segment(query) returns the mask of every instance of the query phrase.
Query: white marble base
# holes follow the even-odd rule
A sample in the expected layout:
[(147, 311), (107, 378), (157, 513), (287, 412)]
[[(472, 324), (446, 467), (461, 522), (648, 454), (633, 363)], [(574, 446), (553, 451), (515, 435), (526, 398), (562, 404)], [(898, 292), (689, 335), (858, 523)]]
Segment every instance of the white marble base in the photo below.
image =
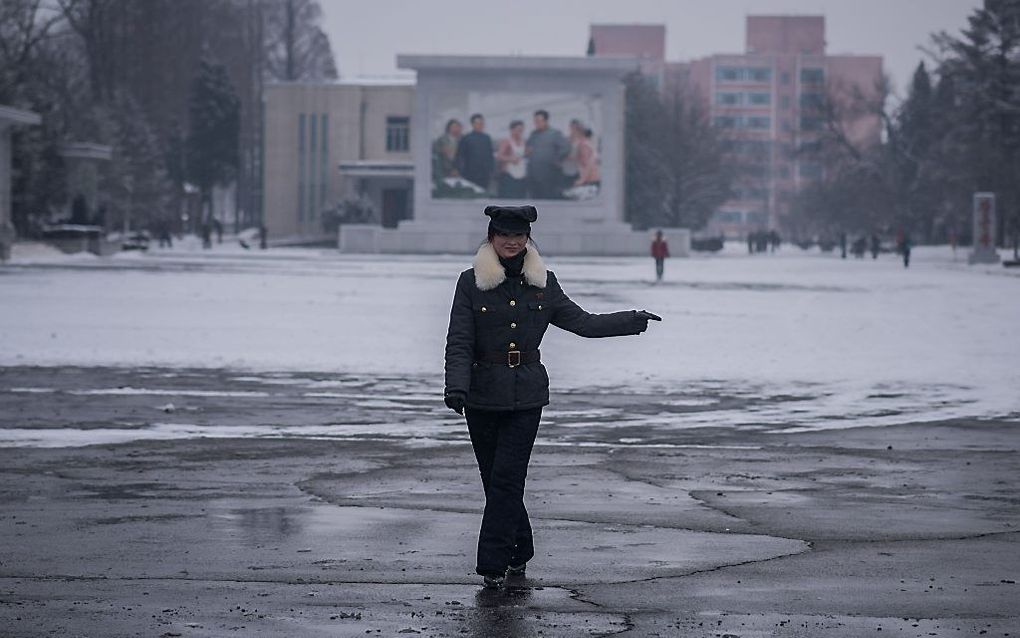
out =
[(974, 248), (968, 256), (968, 264), (996, 264), (1000, 262), (1000, 257), (996, 249), (992, 248), (978, 246)]
[[(473, 254), (485, 239), (486, 227), (484, 223), (462, 223), (458, 226), (442, 228), (436, 223), (426, 224), (409, 221), (392, 230), (374, 225), (343, 225), (340, 229), (338, 243), (340, 252), (356, 254), (392, 253), (401, 254)], [(548, 255), (607, 256), (649, 256), (654, 231), (634, 231), (628, 224), (618, 223), (571, 227), (558, 226), (544, 227), (539, 223), (534, 227), (533, 238), (542, 253)], [(672, 257), (687, 257), (690, 251), (690, 230), (673, 228), (663, 229)]]

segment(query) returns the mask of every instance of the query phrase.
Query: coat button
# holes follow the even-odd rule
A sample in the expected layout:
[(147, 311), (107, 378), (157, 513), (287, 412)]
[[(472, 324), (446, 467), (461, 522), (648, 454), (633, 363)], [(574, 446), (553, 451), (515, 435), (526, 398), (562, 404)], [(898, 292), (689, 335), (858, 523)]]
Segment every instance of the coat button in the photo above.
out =
[(539, 305), (537, 306), (538, 310), (542, 310), (542, 305)]
[(517, 326), (517, 324), (513, 322), (510, 325), (511, 328), (516, 328)]
[(512, 300), (509, 302), (511, 306), (515, 306), (516, 304), (515, 300)]
[(481, 306), (481, 312), (487, 312), (487, 308), (483, 306), (482, 308)]
[(512, 350), (516, 348), (516, 343), (512, 342), (509, 344), (509, 348)]

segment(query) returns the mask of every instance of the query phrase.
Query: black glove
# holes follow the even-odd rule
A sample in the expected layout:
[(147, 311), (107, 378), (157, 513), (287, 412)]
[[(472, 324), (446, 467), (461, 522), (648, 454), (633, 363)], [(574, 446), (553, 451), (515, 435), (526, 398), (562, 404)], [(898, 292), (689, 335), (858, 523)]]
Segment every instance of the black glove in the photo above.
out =
[(635, 317), (639, 323), (639, 332), (643, 332), (647, 329), (649, 320), (662, 321), (662, 318), (654, 314), (644, 310), (639, 311), (634, 311)]
[(465, 396), (459, 392), (453, 392), (451, 393), (447, 393), (444, 397), (444, 401), (446, 406), (457, 413), (463, 416), (463, 412), (465, 403)]

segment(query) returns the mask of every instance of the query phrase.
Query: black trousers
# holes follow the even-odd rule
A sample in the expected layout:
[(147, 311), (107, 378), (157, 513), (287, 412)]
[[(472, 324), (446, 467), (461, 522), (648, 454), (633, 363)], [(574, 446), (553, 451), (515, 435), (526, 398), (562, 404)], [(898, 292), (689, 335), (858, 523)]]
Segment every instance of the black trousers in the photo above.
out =
[(540, 422), (542, 408), (517, 411), (488, 411), (467, 408), (465, 413), (472, 444), (480, 472), (486, 500), (478, 541), (476, 572), (482, 575), (503, 575), (508, 566), (523, 564), (534, 556), (533, 534), (523, 498), (528, 465)]

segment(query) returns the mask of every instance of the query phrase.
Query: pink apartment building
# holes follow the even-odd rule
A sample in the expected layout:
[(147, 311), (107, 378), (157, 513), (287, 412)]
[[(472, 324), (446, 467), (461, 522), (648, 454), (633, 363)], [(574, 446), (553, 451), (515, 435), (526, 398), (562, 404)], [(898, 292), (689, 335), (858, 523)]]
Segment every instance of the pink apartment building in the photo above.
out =
[(745, 53), (718, 54), (684, 63), (664, 61), (665, 33), (664, 26), (634, 25), (592, 25), (592, 46), (595, 55), (640, 55), (643, 59), (642, 67), (664, 91), (691, 90), (703, 103), (711, 123), (721, 131), (726, 148), (738, 171), (733, 199), (724, 203), (709, 222), (707, 233), (739, 237), (760, 229), (782, 229), (782, 216), (788, 211), (792, 197), (804, 185), (822, 177), (824, 168), (802, 150), (810, 147), (825, 123), (819, 108), (826, 94), (832, 98), (846, 118), (841, 124), (853, 143), (863, 146), (879, 142), (882, 123), (877, 115), (859, 113), (850, 107), (855, 92), (866, 99), (875, 96), (882, 77), (881, 56), (826, 55), (824, 16), (748, 16), (746, 23)]

